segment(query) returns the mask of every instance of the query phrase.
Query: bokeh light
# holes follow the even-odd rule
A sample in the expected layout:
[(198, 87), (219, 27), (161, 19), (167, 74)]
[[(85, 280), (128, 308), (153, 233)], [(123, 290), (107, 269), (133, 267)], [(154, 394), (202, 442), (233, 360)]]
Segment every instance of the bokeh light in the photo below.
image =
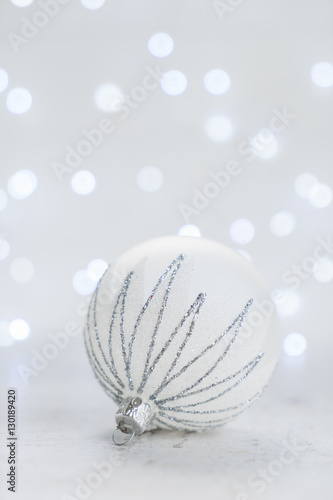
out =
[(187, 86), (187, 80), (184, 74), (177, 70), (170, 70), (163, 75), (161, 79), (161, 87), (163, 91), (167, 94), (171, 96), (177, 96), (181, 94), (186, 90)]
[(329, 87), (333, 85), (333, 65), (325, 61), (314, 64), (311, 70), (311, 77), (313, 82), (319, 87), (324, 88)]
[(299, 356), (303, 354), (307, 347), (307, 342), (305, 338), (302, 334), (296, 332), (292, 333), (291, 333), (286, 336), (283, 342), (283, 347), (285, 352), (290, 356)]
[(108, 267), (109, 267), (107, 262), (102, 259), (95, 259), (90, 262), (89, 263), (87, 267), (87, 273), (89, 278), (96, 283), (97, 283), (104, 273)]
[(148, 45), (148, 49), (151, 54), (156, 57), (163, 58), (169, 56), (172, 52), (174, 48), (174, 43), (172, 38), (168, 34), (164, 33), (155, 33), (149, 40)]
[(10, 246), (7, 240), (3, 238), (1, 238), (0, 241), (0, 261), (6, 259), (10, 252)]
[(95, 290), (96, 286), (96, 281), (91, 279), (89, 275), (87, 270), (78, 270), (74, 275), (72, 280), (72, 284), (75, 291), (81, 295), (89, 295)]
[(14, 343), (14, 339), (11, 335), (9, 329), (10, 323), (6, 321), (0, 321), (0, 346), (9, 346), (13, 344)]
[(21, 170), (15, 174), (9, 179), (7, 187), (8, 191), (13, 198), (18, 199), (25, 199), (33, 193), (37, 187), (38, 182), (35, 174), (29, 170)]
[(208, 92), (214, 95), (221, 95), (227, 92), (230, 87), (230, 77), (226, 72), (221, 69), (215, 69), (210, 71), (205, 75), (204, 80), (204, 86)]
[(12, 279), (18, 283), (25, 283), (29, 282), (32, 278), (34, 274), (34, 267), (32, 263), (29, 259), (22, 257), (13, 260), (10, 265), (9, 270), (10, 276), (11, 274)]
[(21, 319), (15, 319), (10, 323), (9, 328), (10, 335), (16, 340), (23, 340), (27, 338), (29, 336), (30, 332), (30, 327), (28, 323), (25, 320)]
[(123, 93), (119, 87), (113, 84), (109, 83), (105, 83), (97, 87), (94, 94), (94, 101), (96, 105), (102, 112), (109, 113), (117, 112), (121, 107), (124, 101), (124, 97)]
[(147, 166), (142, 168), (141, 168), (137, 174), (136, 179), (139, 188), (146, 192), (154, 192), (160, 189), (163, 183), (163, 175), (161, 171), (157, 167), (151, 166)]
[(75, 173), (71, 180), (71, 186), (74, 192), (80, 195), (87, 195), (91, 193), (95, 189), (96, 183), (95, 176), (89, 171), (83, 170)]
[(103, 6), (105, 2), (105, 0), (80, 0), (82, 5), (86, 8), (90, 10), (96, 10)]
[(24, 7), (28, 6), (33, 3), (34, 0), (11, 0), (11, 3), (16, 6), (20, 7)]
[(308, 199), (310, 195), (311, 190), (317, 183), (318, 185), (318, 179), (312, 174), (306, 173), (302, 173), (295, 179), (294, 186), (296, 192), (301, 198)]
[(5, 191), (4, 190), (0, 188), (0, 212), (6, 208), (7, 204), (7, 195)]
[(281, 290), (281, 294), (274, 296), (274, 300), (276, 307), (278, 313), (283, 316), (291, 316), (297, 313), (300, 306), (300, 298), (296, 292), (289, 290)]
[(201, 232), (199, 228), (195, 225), (191, 224), (186, 224), (182, 226), (181, 226), (179, 230), (178, 231), (178, 235), (181, 236), (201, 237)]
[(225, 116), (219, 115), (211, 117), (205, 122), (205, 133), (209, 139), (215, 142), (226, 142), (232, 137), (233, 129), (231, 122)]
[(290, 234), (294, 229), (296, 225), (296, 218), (294, 214), (286, 210), (277, 213), (271, 217), (269, 224), (270, 231), (276, 236), (280, 237), (284, 237)]
[(13, 88), (7, 95), (6, 104), (9, 111), (15, 114), (22, 114), (26, 112), (31, 108), (32, 102), (32, 97), (30, 93), (27, 89), (23, 88)]
[(331, 259), (327, 258), (321, 258), (323, 259), (318, 259), (314, 264), (313, 270), (312, 271), (313, 275), (316, 280), (317, 281), (321, 283), (327, 283), (333, 280), (333, 262)]
[(268, 159), (273, 157), (277, 153), (278, 149), (278, 144), (276, 139), (272, 131), (267, 128), (263, 128), (251, 139), (250, 143), (254, 150), (257, 156), (262, 159)]
[(309, 200), (312, 205), (317, 208), (325, 208), (332, 203), (333, 196), (332, 189), (327, 184), (321, 183), (317, 183), (310, 189), (309, 196)]
[(229, 231), (230, 238), (236, 243), (242, 245), (250, 243), (253, 239), (255, 235), (255, 229), (254, 225), (250, 220), (243, 218), (239, 218), (234, 221), (231, 225)]
[(0, 68), (0, 93), (4, 91), (7, 87), (9, 82), (9, 78), (7, 73), (4, 69)]

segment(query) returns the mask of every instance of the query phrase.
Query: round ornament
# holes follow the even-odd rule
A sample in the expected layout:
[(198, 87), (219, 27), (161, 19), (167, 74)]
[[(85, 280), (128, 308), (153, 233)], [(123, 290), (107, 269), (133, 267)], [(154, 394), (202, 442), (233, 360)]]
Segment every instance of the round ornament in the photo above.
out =
[[(103, 275), (92, 297), (87, 316), (85, 331), (85, 344), (94, 373), (106, 392), (119, 406), (116, 416), (117, 427), (113, 437), (115, 444), (123, 444), (146, 430), (157, 428), (176, 430), (199, 431), (223, 425), (241, 413), (260, 397), (275, 369), (279, 347), (275, 310), (262, 277), (246, 259), (232, 250), (218, 243), (200, 238), (172, 236), (152, 240), (137, 246), (122, 255)], [(127, 435), (119, 441), (122, 432)]]

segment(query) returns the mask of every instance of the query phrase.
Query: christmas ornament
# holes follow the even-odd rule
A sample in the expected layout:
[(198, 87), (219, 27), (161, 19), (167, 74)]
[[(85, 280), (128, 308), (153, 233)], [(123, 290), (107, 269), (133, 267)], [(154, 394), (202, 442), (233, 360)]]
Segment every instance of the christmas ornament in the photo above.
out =
[[(141, 244), (121, 256), (103, 275), (93, 295), (88, 311), (85, 332), (85, 342), (89, 358), (96, 377), (106, 392), (119, 406), (116, 416), (117, 427), (113, 436), (115, 444), (123, 444), (146, 430), (157, 428), (176, 430), (199, 431), (220, 426), (233, 419), (259, 398), (272, 375), (277, 361), (278, 340), (274, 308), (262, 278), (246, 259), (223, 245), (202, 238), (182, 237), (164, 237)], [(122, 432), (127, 435), (119, 441)]]

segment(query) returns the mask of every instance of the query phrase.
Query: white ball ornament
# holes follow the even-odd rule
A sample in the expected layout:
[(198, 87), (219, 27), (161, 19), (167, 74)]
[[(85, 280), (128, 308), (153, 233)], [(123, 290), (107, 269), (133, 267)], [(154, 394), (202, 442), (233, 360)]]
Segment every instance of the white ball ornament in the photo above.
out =
[[(90, 303), (85, 330), (85, 342), (91, 364), (97, 378), (107, 393), (119, 406), (116, 416), (117, 427), (113, 437), (115, 444), (123, 444), (148, 429), (157, 428), (176, 430), (199, 431), (220, 426), (233, 419), (259, 398), (274, 372), (278, 356), (279, 344), (274, 307), (262, 277), (247, 260), (232, 250), (218, 243), (200, 238), (173, 236), (152, 240), (137, 246), (122, 255), (102, 276)], [(119, 441), (116, 433), (122, 431), (126, 440)]]

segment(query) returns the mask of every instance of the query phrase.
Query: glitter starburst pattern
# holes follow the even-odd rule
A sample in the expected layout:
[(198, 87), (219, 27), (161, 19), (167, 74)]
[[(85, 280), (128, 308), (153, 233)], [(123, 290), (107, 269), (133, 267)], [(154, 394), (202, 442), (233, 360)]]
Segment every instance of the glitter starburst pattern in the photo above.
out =
[(250, 298), (237, 317), (211, 341), (205, 343), (201, 341), (200, 348), (195, 349), (198, 343), (192, 341), (201, 333), (197, 331), (198, 319), (205, 311), (206, 294), (201, 291), (180, 317), (169, 308), (170, 297), (176, 292), (177, 280), (181, 277), (186, 256), (180, 253), (170, 264), (160, 276), (148, 296), (143, 300), (136, 315), (131, 304), (138, 282), (137, 270), (133, 269), (125, 276), (117, 291), (108, 303), (101, 300), (100, 291), (108, 279), (111, 267), (104, 273), (93, 295), (88, 313), (84, 336), (90, 362), (97, 378), (109, 396), (120, 406), (131, 398), (139, 398), (154, 409), (154, 426), (171, 429), (202, 430), (222, 425), (243, 411), (259, 398), (264, 388), (257, 390), (247, 399), (237, 400), (237, 404), (229, 404), (228, 396), (239, 389), (253, 373), (263, 358), (264, 352), (260, 351), (245, 363), (228, 373), (220, 370), (231, 357), (237, 355), (238, 337), (253, 302)]

